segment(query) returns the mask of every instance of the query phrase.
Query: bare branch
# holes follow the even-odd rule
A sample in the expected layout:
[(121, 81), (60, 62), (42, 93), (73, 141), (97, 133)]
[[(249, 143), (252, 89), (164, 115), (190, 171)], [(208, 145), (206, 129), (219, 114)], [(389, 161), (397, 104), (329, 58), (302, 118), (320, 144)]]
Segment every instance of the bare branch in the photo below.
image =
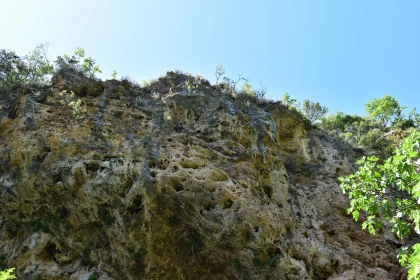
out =
[(218, 81), (220, 78), (225, 72), (225, 71), (222, 64), (220, 64), (216, 66), (215, 74), (216, 78), (216, 86), (218, 83)]

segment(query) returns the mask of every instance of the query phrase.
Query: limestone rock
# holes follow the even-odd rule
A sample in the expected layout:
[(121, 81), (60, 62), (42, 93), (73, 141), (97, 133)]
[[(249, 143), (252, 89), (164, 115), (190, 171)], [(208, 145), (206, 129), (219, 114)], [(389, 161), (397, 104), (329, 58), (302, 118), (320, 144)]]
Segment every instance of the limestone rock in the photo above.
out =
[[(397, 248), (386, 242), (383, 235), (370, 236), (346, 214), (348, 199), (340, 191), (337, 177), (352, 172), (359, 152), (316, 129), (308, 129), (289, 111), (278, 102), (263, 102), (245, 107), (239, 99), (220, 93), (217, 88), (205, 82), (193, 93), (183, 85), (188, 76), (171, 72), (146, 88), (135, 87), (124, 81), (91, 81), (76, 77), (56, 76), (54, 82), (55, 93), (33, 102), (34, 112), (27, 109), (31, 98), (22, 98), (20, 107), (23, 113), (12, 119), (2, 116), (0, 127), (0, 265), (16, 267), (18, 275), (24, 279), (309, 279), (398, 279), (401, 269), (396, 260)], [(71, 109), (57, 102), (56, 93), (63, 88), (75, 91), (87, 105), (87, 114), (81, 122), (73, 118)], [(164, 100), (152, 99), (150, 92), (167, 93), (171, 87), (174, 94)], [(29, 113), (34, 124), (29, 127), (25, 118)]]

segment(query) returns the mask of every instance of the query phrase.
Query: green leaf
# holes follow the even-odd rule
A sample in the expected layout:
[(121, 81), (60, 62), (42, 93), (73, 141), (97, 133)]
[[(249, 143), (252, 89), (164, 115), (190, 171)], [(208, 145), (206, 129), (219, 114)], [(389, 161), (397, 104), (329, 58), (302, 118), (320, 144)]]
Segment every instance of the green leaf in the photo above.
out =
[(354, 212), (353, 210), (353, 217), (355, 221), (358, 221), (359, 217), (359, 211), (355, 210)]

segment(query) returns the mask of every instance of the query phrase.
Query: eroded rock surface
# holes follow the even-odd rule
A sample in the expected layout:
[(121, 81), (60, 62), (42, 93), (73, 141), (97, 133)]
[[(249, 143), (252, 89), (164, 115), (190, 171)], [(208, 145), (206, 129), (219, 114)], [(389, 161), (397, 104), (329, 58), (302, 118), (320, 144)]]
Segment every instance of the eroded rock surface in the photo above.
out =
[[(294, 115), (279, 103), (267, 102), (247, 106), (239, 100), (222, 93), (205, 82), (192, 93), (183, 85), (188, 76), (171, 72), (147, 88), (136, 87), (127, 82), (114, 81), (100, 82), (56, 75), (52, 89), (27, 90), (17, 89), (9, 95), (19, 99), (14, 118), (6, 117), (14, 99), (0, 109), (0, 255), (0, 264), (15, 267), (22, 279), (333, 279), (397, 279), (401, 269), (396, 262), (397, 247), (392, 236), (367, 234), (345, 213), (349, 202), (339, 189), (337, 177), (351, 172), (359, 154), (346, 145), (316, 129), (306, 129)], [(74, 119), (70, 108), (57, 102), (57, 93), (63, 89), (72, 90), (87, 103), (87, 114), (81, 122)], [(158, 92), (161, 98), (151, 98), (153, 92)]]

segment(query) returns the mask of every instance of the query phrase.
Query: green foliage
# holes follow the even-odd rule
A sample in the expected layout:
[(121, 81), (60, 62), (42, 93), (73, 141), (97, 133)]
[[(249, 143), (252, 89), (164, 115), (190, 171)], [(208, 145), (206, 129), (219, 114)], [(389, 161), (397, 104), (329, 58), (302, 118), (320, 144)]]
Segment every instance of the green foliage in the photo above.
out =
[(385, 94), (385, 97), (380, 99), (374, 99), (365, 105), (369, 116), (363, 117), (355, 115), (349, 115), (339, 112), (321, 118), (321, 127), (328, 132), (337, 136), (358, 147), (366, 149), (374, 150), (382, 155), (387, 156), (391, 155), (393, 151), (402, 138), (409, 134), (412, 128), (418, 127), (420, 118), (414, 107), (406, 117), (402, 112), (405, 107), (400, 105), (396, 99)]
[(54, 70), (53, 65), (49, 62), (47, 54), (48, 44), (39, 44), (32, 52), (30, 52), (27, 56), (19, 57), (15, 52), (2, 49), (0, 52), (0, 88), (9, 89), (14, 85), (19, 84), (29, 84), (33, 83), (44, 84), (48, 83)]
[(59, 93), (60, 100), (60, 104), (69, 106), (72, 110), (73, 117), (78, 121), (82, 120), (85, 116), (87, 109), (86, 111), (86, 107), (84, 104), (81, 99), (76, 98), (74, 93), (72, 91), (70, 94), (65, 90)]
[(145, 80), (142, 80), (142, 86), (145, 87), (149, 87), (150, 85), (150, 83)]
[(25, 65), (22, 59), (18, 56), (14, 52), (2, 49), (0, 52), (0, 84), (4, 87), (11, 87), (13, 84), (18, 83), (23, 81), (23, 75), (22, 70), (26, 69)]
[[(358, 221), (361, 211), (367, 212), (367, 217), (362, 226), (363, 229), (368, 229), (371, 234), (374, 234), (383, 227), (383, 221), (386, 220), (392, 224), (392, 230), (400, 238), (406, 237), (412, 235), (411, 228), (418, 234), (420, 233), (420, 176), (416, 162), (419, 157), (420, 137), (420, 133), (414, 130), (411, 134), (403, 140), (401, 144), (392, 156), (380, 163), (379, 158), (372, 156), (363, 158), (357, 162), (360, 166), (357, 172), (344, 178), (340, 176), (341, 186), (344, 193), (348, 192), (350, 199), (350, 207), (347, 212), (352, 214), (354, 219)], [(406, 248), (400, 253), (400, 263), (409, 267), (409, 274), (412, 279), (418, 279), (420, 266), (420, 245), (416, 244), (411, 248)]]
[(99, 67), (95, 64), (95, 60), (90, 57), (85, 57), (85, 50), (79, 47), (75, 50), (73, 55), (71, 57), (66, 54), (59, 56), (55, 62), (58, 69), (68, 68), (83, 74), (83, 75), (93, 78), (96, 73), (102, 73)]
[(257, 92), (253, 89), (252, 85), (247, 82), (245, 82), (242, 87), (242, 91), (243, 93), (252, 97), (257, 97)]
[(377, 150), (386, 150), (389, 144), (386, 140), (387, 139), (383, 139), (384, 133), (383, 131), (377, 128), (372, 128), (374, 129), (367, 130), (366, 132), (360, 133), (360, 135), (357, 142), (358, 146), (366, 148), (369, 148)]
[(288, 108), (290, 109), (292, 107), (297, 107), (298, 105), (298, 103), (296, 99), (289, 97), (291, 96), (287, 93), (285, 93), (282, 99), (282, 101), (283, 105), (284, 105)]
[(111, 73), (111, 78), (115, 80), (116, 78), (117, 80), (117, 74), (116, 70), (113, 70), (112, 75)]
[(361, 122), (364, 119), (361, 117), (356, 115), (352, 116), (347, 114), (345, 114), (342, 112), (336, 112), (325, 117), (321, 118), (321, 127), (326, 130), (328, 131), (341, 132), (345, 132), (347, 128), (353, 125), (353, 124)]
[(0, 271), (0, 280), (16, 279), (16, 276), (12, 274), (15, 269), (16, 268), (10, 268), (12, 269), (7, 269), (3, 271)]
[(54, 72), (54, 66), (50, 62), (48, 58), (48, 44), (44, 43), (36, 46), (36, 48), (25, 57), (26, 66), (27, 70), (27, 76), (26, 78), (29, 82), (42, 84), (46, 84), (51, 80), (51, 76)]
[(188, 91), (192, 92), (198, 89), (200, 85), (200, 79), (201, 78), (195, 77), (193, 81), (188, 80), (186, 81), (185, 82), (186, 88), (187, 86)]
[(388, 125), (392, 121), (398, 121), (402, 116), (402, 110), (407, 107), (400, 106), (398, 100), (386, 94), (383, 98), (378, 99), (374, 99), (366, 104), (365, 105), (365, 109), (371, 118), (377, 121), (384, 127)]
[(328, 108), (324, 106), (323, 106), (318, 102), (313, 102), (307, 99), (305, 99), (302, 104), (301, 110), (305, 117), (313, 123), (313, 122), (317, 121), (322, 117), (328, 112)]

